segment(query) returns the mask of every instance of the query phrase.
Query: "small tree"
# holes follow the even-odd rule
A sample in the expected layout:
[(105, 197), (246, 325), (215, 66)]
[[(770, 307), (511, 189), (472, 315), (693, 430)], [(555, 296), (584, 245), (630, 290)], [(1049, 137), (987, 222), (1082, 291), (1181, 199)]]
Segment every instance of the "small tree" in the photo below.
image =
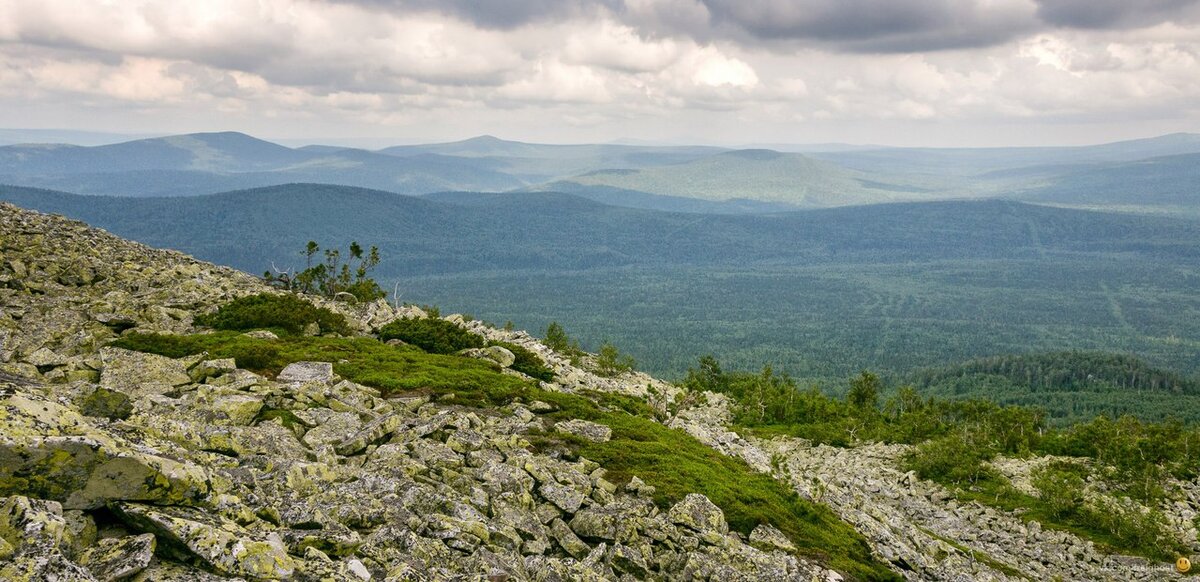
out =
[(632, 370), (636, 363), (634, 359), (630, 356), (621, 354), (617, 348), (612, 344), (606, 341), (601, 347), (596, 360), (597, 370), (600, 375), (607, 376), (614, 376)]
[(579, 348), (578, 343), (570, 338), (566, 333), (563, 327), (557, 321), (552, 321), (547, 328), (544, 341), (545, 345), (560, 353), (568, 355), (573, 355), (579, 352)]
[(864, 371), (851, 380), (850, 388), (847, 394), (847, 400), (850, 405), (859, 410), (875, 410), (878, 406), (880, 387), (880, 382), (877, 375)]
[(332, 298), (346, 293), (361, 302), (371, 301), (387, 295), (376, 281), (367, 275), (380, 263), (378, 248), (373, 246), (366, 252), (358, 242), (351, 242), (348, 255), (351, 261), (358, 261), (357, 267), (352, 268), (350, 263), (343, 263), (340, 249), (325, 249), (324, 254), (325, 260), (321, 263), (313, 264), (313, 257), (322, 250), (315, 241), (309, 241), (303, 251), (306, 261), (306, 268), (298, 274), (287, 272), (276, 273), (266, 272), (263, 276), (269, 284), (295, 291), (312, 294), (317, 294)]

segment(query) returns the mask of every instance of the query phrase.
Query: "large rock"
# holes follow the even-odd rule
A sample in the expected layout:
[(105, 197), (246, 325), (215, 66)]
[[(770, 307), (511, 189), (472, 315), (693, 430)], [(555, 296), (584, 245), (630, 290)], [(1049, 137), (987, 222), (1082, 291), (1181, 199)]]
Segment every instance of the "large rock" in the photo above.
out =
[(0, 400), (0, 495), (23, 494), (59, 501), (68, 509), (94, 509), (111, 501), (132, 500), (169, 504), (188, 505), (200, 502), (209, 495), (211, 477), (205, 470), (195, 465), (140, 451), (94, 428), (79, 414), (47, 399), (17, 393)]
[(0, 538), (4, 539), (17, 553), (33, 549), (45, 550), (58, 548), (63, 542), (68, 530), (66, 521), (63, 517), (61, 505), (56, 502), (30, 498), (16, 495), (7, 499), (0, 507)]
[(133, 529), (152, 533), (169, 543), (175, 551), (197, 560), (219, 574), (260, 579), (287, 579), (293, 574), (295, 566), (282, 540), (273, 534), (265, 536), (257, 535), (220, 516), (182, 508), (158, 508), (137, 504), (121, 503), (114, 506), (120, 517)]
[(723, 515), (723, 511), (702, 494), (693, 493), (687, 495), (684, 499), (672, 506), (668, 512), (668, 517), (672, 523), (688, 528), (700, 534), (711, 543), (728, 532), (728, 526)]
[(124, 393), (135, 399), (141, 396), (173, 392), (177, 388), (192, 382), (185, 362), (153, 354), (138, 352), (112, 347), (101, 348), (100, 355), (103, 368), (101, 373), (100, 384), (103, 388)]
[(76, 559), (77, 563), (84, 567), (100, 582), (114, 582), (136, 575), (147, 567), (153, 557), (156, 546), (156, 537), (148, 533), (142, 535), (119, 538), (106, 538), (81, 553)]

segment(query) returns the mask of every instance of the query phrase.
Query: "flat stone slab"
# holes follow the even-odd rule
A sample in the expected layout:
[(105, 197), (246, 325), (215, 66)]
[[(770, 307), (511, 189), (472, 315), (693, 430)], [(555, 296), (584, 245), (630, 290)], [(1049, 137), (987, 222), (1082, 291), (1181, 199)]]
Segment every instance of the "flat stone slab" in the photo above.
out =
[(327, 383), (332, 382), (334, 376), (332, 363), (326, 362), (317, 362), (303, 361), (292, 363), (285, 367), (277, 377), (277, 381), (288, 383), (299, 383), (318, 382)]

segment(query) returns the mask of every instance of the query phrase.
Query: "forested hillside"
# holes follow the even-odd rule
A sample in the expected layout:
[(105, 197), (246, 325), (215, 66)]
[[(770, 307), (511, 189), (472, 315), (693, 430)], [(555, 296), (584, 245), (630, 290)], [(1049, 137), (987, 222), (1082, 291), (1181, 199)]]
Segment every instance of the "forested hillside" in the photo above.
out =
[(633, 355), (644, 369), (678, 379), (700, 354), (715, 353), (733, 369), (757, 369), (768, 362), (802, 380), (833, 386), (864, 367), (894, 378), (918, 369), (998, 354), (1077, 349), (1137, 354), (1152, 364), (1190, 374), (1200, 371), (1200, 275), (1200, 224), (1182, 220), (1043, 207), (1000, 201), (899, 204), (749, 216), (700, 215), (619, 208), (563, 194), (453, 195), (423, 199), (361, 189), (314, 185), (292, 185), (195, 198), (120, 199), (88, 197), (9, 187), (0, 188), (0, 199), (87, 220), (126, 237), (182, 250), (256, 273), (305, 265), (300, 251), (308, 240), (343, 249), (352, 240), (379, 246), (383, 258), (376, 273), (388, 291), (397, 290), (404, 301), (439, 304), (445, 309), (539, 331), (557, 319), (593, 350), (607, 339)]
[(984, 399), (1004, 404), (1035, 406), (1046, 410), (1050, 423), (1061, 425), (1090, 420), (1099, 415), (1115, 417), (1130, 413), (1150, 422), (1172, 417), (1189, 422), (1200, 421), (1200, 380), (1148, 365), (1145, 361), (1128, 355), (1069, 351), (981, 358), (950, 366), (923, 370), (907, 378), (922, 394), (957, 399), (969, 398)]

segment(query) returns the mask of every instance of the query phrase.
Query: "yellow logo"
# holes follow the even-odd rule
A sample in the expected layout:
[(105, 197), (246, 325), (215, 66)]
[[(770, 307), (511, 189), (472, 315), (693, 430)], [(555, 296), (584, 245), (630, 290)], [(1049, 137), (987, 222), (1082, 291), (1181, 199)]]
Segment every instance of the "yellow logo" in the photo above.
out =
[(1179, 573), (1186, 573), (1190, 571), (1191, 567), (1191, 563), (1189, 559), (1185, 557), (1181, 557), (1177, 559), (1175, 564), (1176, 568)]

